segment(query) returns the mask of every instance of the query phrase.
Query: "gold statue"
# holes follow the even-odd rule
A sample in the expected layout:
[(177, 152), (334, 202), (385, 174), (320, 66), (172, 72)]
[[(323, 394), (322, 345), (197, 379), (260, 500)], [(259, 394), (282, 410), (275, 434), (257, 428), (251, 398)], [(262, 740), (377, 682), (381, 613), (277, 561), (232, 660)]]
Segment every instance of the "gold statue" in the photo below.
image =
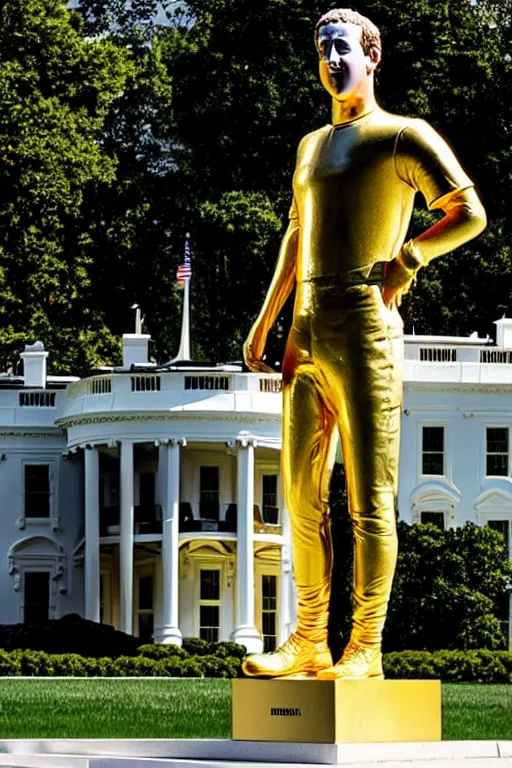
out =
[[(486, 226), (486, 215), (470, 180), (443, 139), (424, 121), (387, 113), (377, 105), (374, 94), (374, 73), (381, 60), (380, 31), (366, 18), (351, 10), (330, 10), (316, 25), (316, 38), (321, 82), (332, 98), (332, 123), (303, 137), (298, 149), (289, 225), (283, 239), (275, 272), (261, 311), (244, 345), (245, 361), (252, 371), (270, 371), (263, 361), (267, 335), (290, 292), (296, 287), (294, 314), (283, 363), (283, 426), (282, 471), (285, 500), (291, 521), (294, 568), (298, 599), (296, 631), (275, 653), (248, 655), (242, 668), (247, 676), (315, 675), (319, 679), (382, 677), (381, 640), (397, 556), (395, 505), (397, 487), (402, 390), (403, 326), (397, 307), (421, 267), (478, 235)], [(354, 609), (351, 637), (340, 661), (333, 666), (327, 636), (332, 557), (328, 495), (332, 465), (335, 427), (339, 427), (354, 534)], [(418, 237), (404, 244), (417, 190), (422, 193), (430, 210), (441, 209), (445, 216)]]

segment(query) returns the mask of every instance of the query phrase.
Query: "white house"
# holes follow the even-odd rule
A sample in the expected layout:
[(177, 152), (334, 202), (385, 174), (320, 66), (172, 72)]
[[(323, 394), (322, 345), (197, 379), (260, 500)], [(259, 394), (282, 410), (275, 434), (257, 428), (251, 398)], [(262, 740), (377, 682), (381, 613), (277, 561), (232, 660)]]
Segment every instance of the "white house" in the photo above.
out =
[[(238, 640), (251, 650), (270, 649), (287, 636), (294, 619), (289, 527), (279, 479), (281, 416), (280, 376), (243, 373), (235, 366), (157, 368), (147, 363), (148, 335), (125, 334), (123, 368), (106, 369), (83, 380), (47, 375), (47, 354), (39, 343), (23, 352), (24, 376), (0, 376), (0, 484), (2, 504), (0, 558), (0, 623), (28, 622), (75, 612), (150, 640), (179, 643), (183, 636)], [(512, 475), (510, 442), (512, 427), (512, 319), (497, 322), (497, 345), (487, 339), (407, 336), (399, 502), (400, 517), (409, 522), (430, 520), (441, 526), (457, 526), (468, 520), (500, 529), (510, 542), (512, 533)]]

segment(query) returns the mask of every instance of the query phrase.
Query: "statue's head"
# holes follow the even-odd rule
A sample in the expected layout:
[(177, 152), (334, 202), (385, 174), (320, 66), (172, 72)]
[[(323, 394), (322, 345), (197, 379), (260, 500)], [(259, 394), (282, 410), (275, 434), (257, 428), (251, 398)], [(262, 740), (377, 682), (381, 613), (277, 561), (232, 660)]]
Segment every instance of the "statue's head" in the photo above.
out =
[(373, 74), (381, 60), (381, 40), (379, 30), (369, 19), (350, 9), (334, 9), (323, 15), (315, 27), (315, 40), (320, 59), (320, 79), (325, 88), (334, 99), (343, 101), (366, 85), (369, 78), (373, 79)]

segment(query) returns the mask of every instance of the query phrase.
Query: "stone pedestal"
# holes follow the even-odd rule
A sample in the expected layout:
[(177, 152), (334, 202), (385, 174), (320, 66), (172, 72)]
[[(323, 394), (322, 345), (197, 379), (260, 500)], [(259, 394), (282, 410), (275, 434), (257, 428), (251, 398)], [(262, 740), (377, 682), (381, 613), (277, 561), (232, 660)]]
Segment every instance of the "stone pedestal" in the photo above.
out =
[(233, 679), (232, 740), (275, 742), (332, 743), (419, 742), (439, 741), (441, 737), (441, 681), (423, 680), (353, 680), (319, 681), (312, 679), (265, 680), (245, 679)]

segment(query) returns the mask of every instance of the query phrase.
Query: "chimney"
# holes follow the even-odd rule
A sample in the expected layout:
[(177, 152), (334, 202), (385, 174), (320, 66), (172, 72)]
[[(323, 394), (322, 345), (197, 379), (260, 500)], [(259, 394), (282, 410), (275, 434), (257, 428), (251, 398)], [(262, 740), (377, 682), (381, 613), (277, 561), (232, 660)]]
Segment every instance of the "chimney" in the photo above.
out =
[(507, 349), (512, 349), (512, 320), (503, 316), (500, 320), (494, 321), (497, 327), (496, 342), (497, 347)]
[(42, 341), (38, 341), (33, 344), (25, 346), (25, 350), (20, 354), (24, 364), (24, 386), (32, 388), (44, 389), (46, 385), (46, 373), (48, 352), (44, 348)]
[(134, 334), (123, 334), (123, 367), (128, 368), (133, 364), (141, 364), (148, 363), (148, 344), (151, 337), (149, 334), (136, 333)]

